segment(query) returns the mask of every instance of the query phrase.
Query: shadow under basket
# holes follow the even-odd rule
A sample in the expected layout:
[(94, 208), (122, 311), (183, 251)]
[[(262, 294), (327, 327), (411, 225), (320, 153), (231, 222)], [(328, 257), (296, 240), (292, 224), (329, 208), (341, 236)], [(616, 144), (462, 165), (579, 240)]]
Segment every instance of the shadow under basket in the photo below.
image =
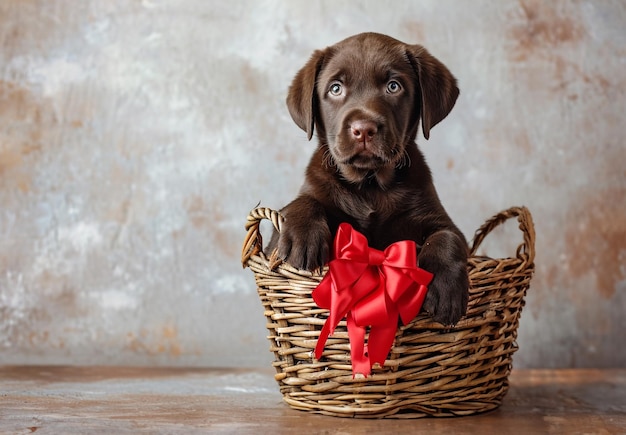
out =
[[(476, 231), (468, 263), (470, 290), (467, 314), (453, 327), (444, 327), (422, 312), (407, 326), (399, 326), (391, 352), (382, 367), (375, 365), (370, 376), (353, 378), (346, 321), (342, 321), (328, 340), (322, 357), (318, 362), (312, 354), (329, 311), (317, 307), (310, 294), (321, 280), (326, 269), (318, 274), (296, 269), (287, 264), (273, 262), (263, 251), (259, 223), (267, 218), (279, 232), (284, 218), (279, 213), (267, 208), (255, 208), (248, 217), (246, 226), (247, 232), (242, 253), (242, 263), (253, 271), (266, 318), (271, 352), (275, 355), (276, 378), (285, 402), (294, 409), (335, 416), (370, 418), (416, 418), (430, 416), (444, 417), (468, 415), (498, 408), (508, 389), (508, 379), (512, 365), (512, 356), (518, 347), (516, 341), (518, 325), (526, 294), (534, 269), (534, 250), (535, 234), (531, 215), (525, 207), (513, 207), (492, 217)], [(513, 216), (517, 218), (523, 239), (514, 257), (497, 259), (475, 255), (486, 234)]]

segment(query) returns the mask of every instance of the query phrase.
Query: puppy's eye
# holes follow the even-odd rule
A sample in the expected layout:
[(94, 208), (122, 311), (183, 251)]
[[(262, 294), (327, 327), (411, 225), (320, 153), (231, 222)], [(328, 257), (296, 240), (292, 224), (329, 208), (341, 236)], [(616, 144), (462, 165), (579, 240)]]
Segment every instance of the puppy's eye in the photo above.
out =
[(333, 96), (338, 96), (342, 95), (343, 91), (343, 88), (341, 84), (336, 82), (335, 82), (331, 84), (329, 88), (329, 93)]
[(387, 91), (390, 93), (396, 93), (400, 91), (402, 89), (400, 84), (397, 81), (393, 80), (387, 84)]

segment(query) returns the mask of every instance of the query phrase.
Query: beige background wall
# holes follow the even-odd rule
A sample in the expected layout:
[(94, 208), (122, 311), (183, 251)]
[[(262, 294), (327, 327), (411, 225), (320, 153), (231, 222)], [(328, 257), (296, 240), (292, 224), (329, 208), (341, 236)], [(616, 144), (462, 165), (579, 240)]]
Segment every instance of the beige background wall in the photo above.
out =
[[(431, 141), (418, 140), (431, 166), (441, 198), (468, 238), (488, 216), (512, 205), (527, 205), (534, 214), (537, 232), (537, 271), (522, 318), (516, 367), (626, 366), (626, 348), (623, 343), (626, 326), (626, 188), (624, 126), (626, 107), (626, 5), (620, 1), (440, 1), (390, 2), (368, 1), (137, 1), (5, 0), (0, 3), (0, 363), (123, 364), (237, 366), (265, 365), (270, 361), (262, 314), (251, 272), (240, 267), (239, 258), (245, 216), (258, 203), (279, 208), (296, 194), (312, 144), (291, 121), (283, 101), (290, 80), (312, 51), (362, 31), (380, 31), (411, 43), (422, 43), (458, 77), (462, 95), (451, 115), (431, 132)], [(512, 254), (522, 234), (512, 225), (491, 237), (485, 251), (491, 255)]]

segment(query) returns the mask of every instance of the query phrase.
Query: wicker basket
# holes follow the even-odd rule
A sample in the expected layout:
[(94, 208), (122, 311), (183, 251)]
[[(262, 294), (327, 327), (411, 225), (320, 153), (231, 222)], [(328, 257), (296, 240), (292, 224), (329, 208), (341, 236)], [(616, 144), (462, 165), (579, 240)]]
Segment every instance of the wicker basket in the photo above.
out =
[[(348, 335), (345, 321), (341, 322), (326, 344), (323, 356), (319, 361), (314, 359), (312, 352), (329, 311), (317, 307), (311, 297), (311, 293), (324, 275), (298, 270), (285, 263), (274, 264), (263, 252), (259, 224), (264, 219), (269, 219), (279, 232), (283, 220), (277, 211), (266, 208), (255, 208), (248, 217), (242, 259), (243, 264), (253, 270), (268, 324), (270, 349), (275, 355), (276, 378), (285, 402), (293, 408), (334, 416), (371, 418), (413, 418), (429, 416), (460, 416), (491, 410), (499, 406), (508, 389), (508, 378), (512, 365), (512, 355), (518, 349), (516, 341), (519, 319), (534, 268), (534, 229), (531, 215), (525, 207), (514, 207), (495, 215), (476, 231), (468, 265), (471, 284), (467, 315), (452, 328), (447, 328), (433, 321), (425, 314), (418, 315), (409, 325), (399, 326), (393, 347), (383, 367), (375, 366), (367, 379), (352, 376)], [(523, 238), (514, 258), (495, 259), (475, 255), (483, 239), (497, 226), (512, 217), (517, 217)]]

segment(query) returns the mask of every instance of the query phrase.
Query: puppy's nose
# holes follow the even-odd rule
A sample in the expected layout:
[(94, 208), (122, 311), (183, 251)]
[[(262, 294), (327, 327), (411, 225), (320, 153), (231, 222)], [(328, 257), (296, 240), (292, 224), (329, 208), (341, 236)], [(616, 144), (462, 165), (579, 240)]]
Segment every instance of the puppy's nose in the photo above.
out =
[(372, 138), (377, 132), (377, 125), (373, 121), (363, 120), (358, 120), (351, 123), (351, 132), (353, 137), (358, 140), (364, 140), (366, 141)]

